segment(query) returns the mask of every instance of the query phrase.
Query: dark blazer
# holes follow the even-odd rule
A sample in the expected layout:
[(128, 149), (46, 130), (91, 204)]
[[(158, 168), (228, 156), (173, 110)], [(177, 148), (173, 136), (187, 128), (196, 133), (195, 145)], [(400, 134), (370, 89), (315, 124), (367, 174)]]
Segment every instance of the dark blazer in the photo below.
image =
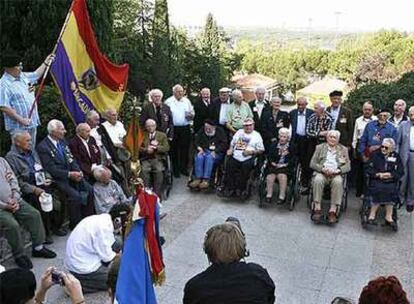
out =
[[(221, 106), (221, 102), (219, 98), (220, 97), (216, 97), (212, 102), (210, 106), (210, 117), (218, 126), (219, 124), (220, 112)], [(230, 103), (232, 103), (232, 101), (230, 98)]]
[(144, 127), (147, 119), (154, 119), (157, 123), (157, 130), (162, 132), (167, 135), (168, 139), (172, 140), (173, 136), (173, 131), (174, 127), (173, 123), (173, 119), (170, 107), (162, 102), (160, 110), (161, 114), (161, 122), (157, 117), (155, 107), (153, 103), (148, 103), (144, 105), (140, 118), (141, 127)]
[[(158, 147), (155, 153), (155, 158), (160, 159), (164, 158), (167, 153), (170, 149), (170, 146), (167, 137), (164, 132), (156, 131), (155, 134), (155, 138), (158, 142)], [(140, 148), (140, 151), (142, 155), (141, 160), (146, 159), (150, 156), (145, 153), (150, 143), (149, 138), (149, 133), (145, 131), (143, 141)]]
[(59, 183), (69, 183), (69, 179), (68, 174), (71, 171), (76, 171), (81, 172), (80, 168), (65, 141), (61, 141), (65, 151), (64, 158), (60, 157), (55, 146), (47, 136), (37, 145), (36, 149), (38, 153), (40, 159), (45, 170), (50, 173), (54, 180)]
[(265, 113), (266, 112), (270, 110), (271, 108), (269, 104), (269, 101), (265, 100), (265, 105), (262, 111), (260, 119), (259, 117), (257, 109), (254, 108), (256, 107), (255, 102), (257, 100), (253, 100), (248, 103), (251, 109), (253, 114), (253, 118), (255, 123), (255, 130), (258, 131), (262, 136), (262, 121), (261, 119)]
[[(336, 124), (335, 130), (337, 130), (341, 133), (340, 136), (340, 140), (339, 142), (343, 145), (347, 147), (351, 147), (352, 143), (354, 127), (354, 121), (353, 117), (352, 112), (351, 110), (341, 105), (338, 116)], [(331, 107), (329, 107), (326, 110), (329, 114), (331, 110)]]
[(206, 135), (203, 128), (198, 131), (195, 137), (195, 139), (194, 143), (196, 147), (200, 147), (204, 150), (208, 150), (214, 143), (215, 149), (214, 151), (218, 154), (224, 154), (228, 148), (228, 145), (227, 136), (223, 130), (223, 129), (218, 127), (217, 126), (216, 131), (214, 136), (210, 137)]
[(201, 98), (195, 102), (193, 106), (194, 106), (195, 115), (194, 120), (194, 131), (197, 133), (203, 125), (205, 120), (207, 119), (211, 119), (210, 114), (210, 109), (212, 104), (210, 99), (210, 103), (207, 107)]
[[(292, 133), (291, 138), (294, 140), (296, 138), (296, 134), (298, 115), (298, 109), (293, 109), (289, 114), (290, 120), (292, 127)], [(306, 108), (305, 115), (306, 122), (305, 126), (305, 130), (306, 129), (306, 125), (308, 122), (309, 117), (315, 112), (312, 109)], [(306, 130), (305, 132), (306, 135)]]
[(265, 145), (269, 146), (272, 141), (277, 141), (279, 129), (283, 127), (289, 128), (290, 122), (289, 114), (287, 112), (279, 110), (277, 114), (276, 121), (274, 120), (271, 109), (262, 115), (262, 135)]
[(100, 151), (95, 140), (91, 135), (88, 141), (88, 144), (90, 155), (89, 155), (87, 150), (80, 137), (76, 135), (70, 140), (69, 147), (72, 153), (80, 167), (85, 177), (89, 178), (93, 177), (91, 169), (92, 169), (92, 164), (97, 164), (95, 165), (101, 164), (101, 158)]

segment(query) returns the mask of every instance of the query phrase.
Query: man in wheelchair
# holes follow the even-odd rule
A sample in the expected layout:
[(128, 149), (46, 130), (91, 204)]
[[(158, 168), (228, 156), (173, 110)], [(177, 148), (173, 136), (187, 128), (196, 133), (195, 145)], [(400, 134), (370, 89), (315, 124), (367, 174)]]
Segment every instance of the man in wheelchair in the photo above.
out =
[(395, 141), (391, 138), (384, 138), (380, 150), (375, 151), (367, 165), (365, 170), (369, 180), (368, 189), (368, 196), (370, 199), (370, 209), (367, 224), (372, 225), (377, 225), (376, 218), (376, 214), (380, 205), (385, 205), (385, 225), (390, 227), (394, 230), (398, 229), (397, 223), (393, 218), (394, 205), (399, 201), (399, 182), (404, 173), (403, 165), (400, 156), (394, 151), (395, 147)]
[(249, 192), (247, 188), (247, 183), (254, 168), (255, 164), (255, 157), (263, 153), (264, 149), (263, 141), (261, 136), (258, 132), (254, 130), (254, 120), (251, 118), (246, 118), (243, 123), (243, 129), (238, 130), (234, 135), (230, 144), (230, 147), (227, 152), (228, 157), (225, 171), (223, 195), (228, 197), (234, 195), (234, 194), (242, 199), (246, 199), (249, 195)]
[(292, 168), (294, 158), (294, 154), (293, 147), (290, 143), (290, 133), (289, 129), (285, 128), (281, 128), (278, 132), (278, 141), (275, 142), (270, 146), (268, 154), (268, 162), (266, 176), (266, 202), (271, 204), (273, 193), (273, 188), (275, 180), (277, 179), (279, 186), (279, 195), (278, 199), (277, 204), (282, 204), (285, 202), (288, 182), (288, 175)]
[[(164, 163), (170, 148), (166, 134), (156, 130), (157, 125), (154, 119), (148, 119), (145, 123), (146, 132), (144, 134), (144, 138), (140, 150), (141, 155), (142, 177), (146, 185), (153, 185), (154, 192), (161, 198), (162, 194), (163, 176), (165, 168)], [(151, 173), (153, 173), (153, 183), (151, 183)]]
[(337, 208), (341, 205), (344, 190), (343, 183), (343, 179), (342, 175), (350, 171), (350, 161), (347, 148), (340, 144), (339, 145), (340, 132), (336, 130), (329, 130), (326, 137), (327, 142), (318, 145), (312, 157), (310, 166), (315, 172), (312, 182), (313, 194), (313, 205), (312, 220), (318, 224), (322, 218), (322, 208), (321, 203), (325, 185), (329, 185), (331, 189), (331, 197), (330, 208), (328, 214), (328, 223), (333, 224), (337, 222)]
[(207, 189), (210, 185), (211, 176), (214, 168), (223, 160), (228, 145), (227, 142), (227, 136), (221, 128), (217, 128), (215, 123), (211, 120), (207, 119), (204, 123), (204, 127), (199, 130), (195, 137), (195, 144), (197, 153), (194, 159), (194, 173), (195, 179), (189, 183), (189, 187), (193, 189), (199, 188), (200, 189)]

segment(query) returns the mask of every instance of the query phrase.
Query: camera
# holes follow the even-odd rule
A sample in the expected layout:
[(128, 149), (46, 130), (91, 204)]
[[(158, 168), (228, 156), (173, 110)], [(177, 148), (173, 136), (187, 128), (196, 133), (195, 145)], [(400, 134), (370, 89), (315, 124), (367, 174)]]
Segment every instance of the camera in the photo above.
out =
[(51, 275), (52, 281), (54, 284), (58, 284), (62, 286), (66, 285), (65, 284), (63, 278), (62, 272), (60, 272), (55, 270), (53, 271), (52, 271)]

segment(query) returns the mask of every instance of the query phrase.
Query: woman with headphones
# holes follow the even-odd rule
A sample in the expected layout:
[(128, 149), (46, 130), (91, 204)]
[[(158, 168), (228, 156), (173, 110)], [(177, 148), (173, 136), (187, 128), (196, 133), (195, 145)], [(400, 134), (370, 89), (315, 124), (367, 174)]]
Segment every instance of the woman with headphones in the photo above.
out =
[(246, 239), (239, 222), (236, 218), (228, 218), (224, 224), (214, 226), (207, 231), (204, 241), (204, 250), (211, 265), (204, 271), (190, 279), (185, 285), (183, 304), (197, 303), (201, 304), (206, 303), (230, 303), (234, 304), (241, 303), (257, 303), (266, 304), (275, 302), (275, 286), (266, 269), (259, 265), (254, 263), (246, 263), (244, 260), (249, 254), (246, 248)]

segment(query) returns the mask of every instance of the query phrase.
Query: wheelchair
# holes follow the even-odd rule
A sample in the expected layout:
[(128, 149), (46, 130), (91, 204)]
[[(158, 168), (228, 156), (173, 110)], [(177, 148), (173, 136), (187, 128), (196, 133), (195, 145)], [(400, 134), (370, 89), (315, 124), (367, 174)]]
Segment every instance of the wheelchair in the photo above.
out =
[[(366, 174), (365, 177), (364, 194), (360, 211), (360, 216), (361, 224), (364, 229), (369, 229), (371, 225), (368, 224), (368, 220), (371, 207), (372, 199), (370, 188), (370, 176)], [(400, 209), (402, 205), (401, 201), (398, 197), (398, 201), (394, 203), (392, 216), (393, 220), (397, 225), (393, 227), (393, 231), (398, 232), (398, 209)], [(385, 208), (380, 208), (379, 208), (377, 212), (377, 219), (380, 214), (385, 218)], [(395, 190), (398, 195), (399, 185), (397, 185)], [(385, 222), (381, 225), (385, 227)], [(381, 205), (383, 207), (386, 205)]]
[[(289, 210), (289, 211), (293, 211), (296, 204), (300, 198), (300, 183), (301, 167), (299, 162), (297, 158), (295, 158), (294, 163), (288, 175), (288, 183), (287, 187), (286, 200)], [(269, 162), (267, 159), (265, 159), (260, 169), (259, 176), (258, 194), (259, 196), (259, 207), (262, 208), (265, 206), (266, 192), (266, 178), (268, 170)], [(274, 183), (277, 184), (277, 181)]]
[[(346, 211), (348, 204), (348, 173), (344, 173), (346, 174), (341, 174), (342, 179), (343, 195), (342, 193), (341, 205), (337, 206), (336, 210), (337, 222), (342, 214)], [(322, 219), (320, 223), (328, 224), (328, 212), (330, 208), (331, 192), (331, 188), (329, 184), (325, 186), (323, 192), (321, 204), (322, 210)], [(311, 216), (311, 220), (313, 221), (314, 206), (313, 199), (313, 183), (314, 175), (310, 184), (310, 189), (309, 193), (307, 197), (307, 205), (310, 210)]]
[[(163, 200), (167, 200), (170, 194), (170, 192), (172, 188), (173, 182), (173, 178), (172, 163), (171, 158), (169, 154), (166, 154), (165, 158), (162, 161), (164, 165), (163, 178), (163, 182), (161, 188), (161, 195), (160, 199)], [(153, 182), (153, 177), (154, 171), (151, 171), (150, 177), (151, 179), (151, 184), (149, 185), (145, 185), (149, 188), (152, 188)]]
[[(246, 188), (243, 190), (248, 194), (245, 196), (238, 197), (243, 200), (247, 200), (251, 195), (256, 187), (257, 178), (259, 174), (260, 165), (263, 161), (260, 155), (254, 158), (254, 164), (246, 183)], [(216, 194), (220, 197), (228, 197), (226, 198), (234, 197), (238, 196), (234, 194), (230, 196), (226, 194), (226, 178), (234, 178), (234, 176), (231, 176), (231, 172), (227, 172), (229, 158), (233, 156), (226, 155), (224, 161), (221, 179), (219, 185), (216, 190)]]
[(189, 174), (189, 177), (187, 183), (188, 188), (193, 192), (201, 192), (210, 193), (215, 191), (221, 184), (224, 169), (223, 168), (224, 161), (222, 160), (217, 164), (213, 166), (212, 172), (210, 177), (209, 186), (208, 188), (204, 189), (196, 188), (192, 188), (189, 186), (191, 182), (195, 179), (194, 158), (193, 156), (193, 165)]

